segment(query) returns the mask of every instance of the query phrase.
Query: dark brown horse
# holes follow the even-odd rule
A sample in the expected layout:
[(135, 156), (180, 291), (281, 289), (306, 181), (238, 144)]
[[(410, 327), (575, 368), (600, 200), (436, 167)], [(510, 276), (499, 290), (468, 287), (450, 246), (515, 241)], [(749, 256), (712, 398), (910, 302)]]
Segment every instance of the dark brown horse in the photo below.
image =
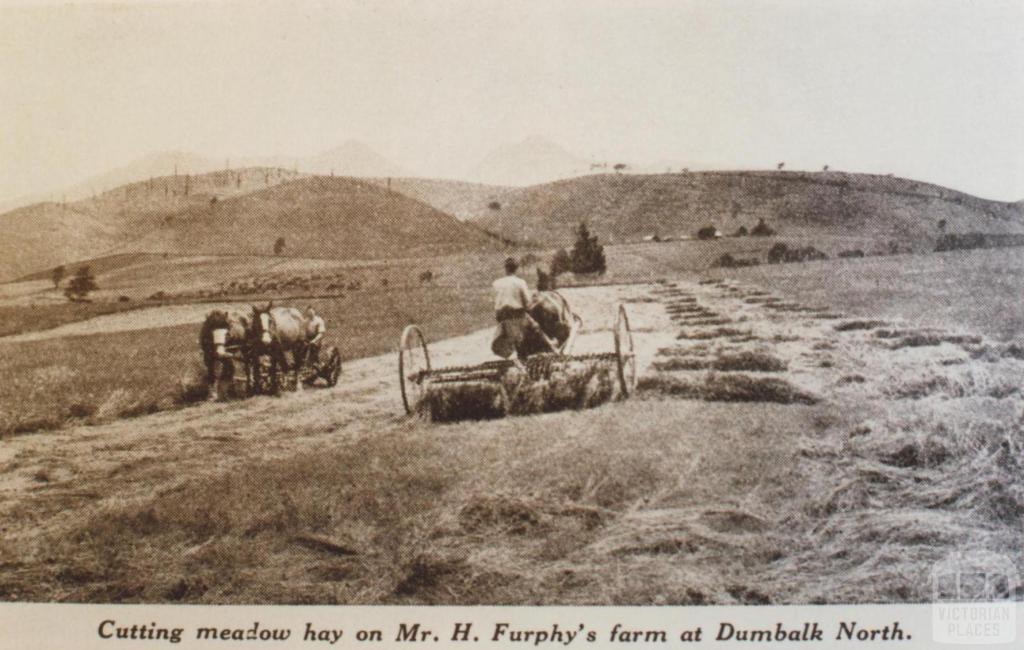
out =
[[(241, 370), (244, 379), (250, 389), (258, 383), (258, 364), (253, 363), (257, 339), (253, 327), (254, 309), (230, 309), (228, 310), (214, 310), (208, 314), (201, 327), (199, 338), (199, 343), (203, 354), (208, 388), (208, 400), (214, 401), (220, 398), (219, 386), (222, 380), (233, 380)], [(240, 363), (242, 368), (236, 367)]]
[[(285, 307), (274, 307), (269, 303), (266, 308), (253, 310), (254, 318), (253, 327), (255, 335), (258, 339), (260, 353), (269, 353), (271, 360), (271, 379), (275, 389), (278, 388), (278, 376), (280, 372), (293, 372), (291, 382), (292, 390), (301, 390), (299, 379), (308, 351), (307, 322), (303, 314), (297, 309)], [(291, 364), (288, 360), (287, 354), (291, 354)]]
[(538, 291), (528, 309), (528, 314), (537, 324), (544, 336), (540, 336), (528, 328), (520, 345), (517, 349), (517, 355), (522, 358), (539, 353), (552, 352), (552, 342), (560, 352), (572, 333), (575, 317), (567, 300), (558, 291)]
[(577, 318), (573, 313), (567, 300), (555, 290), (554, 276), (546, 273), (538, 268), (538, 290), (527, 310), (528, 317), (501, 323), (492, 344), (492, 351), (499, 355), (507, 358), (514, 349), (518, 358), (525, 359), (534, 354), (557, 352), (563, 351), (566, 342), (572, 334)]

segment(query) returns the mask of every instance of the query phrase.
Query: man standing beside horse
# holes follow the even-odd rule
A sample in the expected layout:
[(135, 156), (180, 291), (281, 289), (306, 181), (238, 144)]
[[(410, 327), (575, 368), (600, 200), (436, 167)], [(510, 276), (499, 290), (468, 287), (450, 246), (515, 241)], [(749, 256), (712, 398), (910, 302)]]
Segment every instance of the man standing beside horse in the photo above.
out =
[(518, 262), (510, 257), (505, 260), (505, 276), (494, 281), (492, 286), (495, 292), (495, 315), (498, 325), (491, 347), (495, 355), (508, 359), (514, 351), (520, 360), (538, 352), (556, 351), (558, 344), (547, 335), (531, 314), (531, 310), (537, 307), (539, 299), (533, 296), (526, 282), (517, 275)]

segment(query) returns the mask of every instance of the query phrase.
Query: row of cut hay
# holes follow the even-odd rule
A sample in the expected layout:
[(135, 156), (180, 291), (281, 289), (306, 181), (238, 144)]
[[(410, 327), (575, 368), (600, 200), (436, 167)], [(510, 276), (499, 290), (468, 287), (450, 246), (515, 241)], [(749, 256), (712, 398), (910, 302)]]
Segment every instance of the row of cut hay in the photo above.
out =
[(857, 320), (852, 320), (841, 323), (835, 325), (833, 329), (838, 332), (854, 331), (861, 330), (872, 330), (890, 325), (887, 321), (879, 320), (871, 320), (859, 319)]
[(703, 327), (727, 325), (734, 322), (732, 319), (725, 317), (697, 317), (699, 318), (675, 319), (682, 325), (694, 327)]
[(821, 313), (829, 311), (828, 307), (801, 305), (803, 304), (795, 303), (777, 302), (779, 303), (766, 303), (763, 307), (777, 312), (796, 313)]
[(712, 310), (701, 307), (694, 309), (670, 311), (668, 313), (673, 321), (679, 323), (683, 323), (697, 319), (717, 317), (718, 313)]
[(707, 308), (694, 303), (670, 303), (665, 307), (666, 311), (669, 315), (686, 314), (712, 312)]
[(685, 399), (694, 399), (706, 401), (741, 402), (766, 402), (784, 404), (816, 404), (819, 398), (796, 387), (787, 381), (776, 377), (760, 377), (734, 373), (719, 374), (711, 371), (701, 378), (684, 378), (668, 373), (660, 372), (642, 377), (637, 386), (640, 391), (665, 395)]
[(438, 422), (490, 419), (510, 415), (526, 415), (572, 409), (591, 408), (612, 400), (617, 396), (616, 368), (610, 361), (570, 360), (556, 363), (549, 376), (533, 380), (517, 369), (510, 370), (502, 382), (468, 382), (428, 384), (415, 408), (418, 414)]
[(876, 338), (893, 340), (888, 347), (893, 350), (908, 347), (923, 347), (936, 346), (946, 343), (961, 346), (977, 346), (983, 342), (983, 338), (975, 335), (952, 334), (930, 331), (896, 330), (888, 330), (880, 329), (875, 332)]
[(686, 370), (703, 370), (707, 369), (721, 371), (778, 372), (782, 372), (788, 370), (788, 364), (774, 356), (764, 352), (743, 351), (731, 354), (720, 352), (717, 357), (710, 359), (684, 354), (671, 354), (668, 359), (655, 361), (652, 366), (657, 370), (663, 371)]
[(676, 335), (677, 340), (710, 340), (724, 338), (752, 340), (757, 340), (757, 338), (750, 330), (719, 326), (719, 327), (685, 330)]
[(782, 302), (782, 299), (777, 297), (771, 296), (754, 295), (745, 297), (742, 301), (748, 304), (761, 304), (765, 305), (770, 304)]

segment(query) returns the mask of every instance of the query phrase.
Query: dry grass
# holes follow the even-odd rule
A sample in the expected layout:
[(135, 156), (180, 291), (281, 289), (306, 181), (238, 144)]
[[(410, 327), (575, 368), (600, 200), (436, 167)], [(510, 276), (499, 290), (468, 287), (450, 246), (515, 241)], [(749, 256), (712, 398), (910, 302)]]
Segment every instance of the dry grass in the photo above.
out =
[(490, 419), (510, 415), (527, 415), (571, 409), (577, 410), (596, 407), (611, 400), (616, 396), (617, 387), (614, 368), (608, 363), (588, 362), (567, 362), (555, 368), (547, 378), (531, 379), (517, 369), (510, 369), (503, 382), (467, 382), (430, 384), (416, 407), (417, 412), (431, 420), (438, 422)]
[[(197, 342), (198, 324), (166, 328), (54, 339), (13, 344), (0, 344), (0, 372), (8, 378), (0, 395), (0, 436), (57, 428), (69, 423), (87, 423), (177, 408), (202, 400), (206, 395), (200, 368), (202, 357)], [(310, 301), (326, 319), (334, 336), (343, 337), (342, 357), (348, 359), (391, 352), (404, 326), (415, 320), (434, 337), (449, 337), (473, 331), (494, 322), (484, 289), (455, 290), (444, 287), (427, 287), (409, 291), (349, 296), (335, 299)], [(102, 408), (102, 419), (95, 416)]]
[(1018, 336), (1024, 329), (1024, 310), (1006, 307), (1019, 301), (1018, 288), (1024, 275), (1024, 255), (1013, 249), (993, 249), (906, 256), (878, 257), (793, 265), (765, 265), (728, 271), (729, 276), (766, 287), (793, 300), (826, 305), (870, 320), (890, 320), (905, 319), (920, 324), (952, 329), (965, 329), (1005, 341)]
[(668, 353), (669, 359), (654, 361), (652, 365), (656, 370), (664, 371), (685, 370), (701, 370), (708, 369), (720, 371), (782, 372), (788, 369), (787, 364), (778, 358), (764, 352), (745, 351), (736, 353), (719, 352), (715, 358), (693, 357), (691, 352), (681, 348), (677, 351)]
[(877, 320), (853, 320), (834, 325), (834, 330), (839, 332), (874, 329), (887, 326), (889, 323), (885, 321)]
[(637, 388), (641, 390), (687, 399), (697, 399), (707, 401), (740, 402), (766, 402), (782, 404), (814, 404), (818, 402), (818, 398), (795, 387), (787, 381), (772, 377), (759, 377), (733, 373), (725, 374), (709, 373), (702, 378), (695, 380), (664, 374), (655, 374), (642, 377)]
[(940, 332), (921, 330), (896, 330), (880, 329), (875, 331), (875, 336), (882, 339), (890, 339), (894, 340), (888, 347), (893, 350), (908, 347), (917, 347), (936, 346), (945, 343), (962, 346), (972, 346), (981, 344), (983, 340), (981, 336), (958, 334), (948, 334)]
[(676, 339), (701, 340), (705, 340), (734, 337), (747, 337), (752, 336), (751, 331), (728, 327), (718, 327), (713, 329), (683, 331), (677, 335)]

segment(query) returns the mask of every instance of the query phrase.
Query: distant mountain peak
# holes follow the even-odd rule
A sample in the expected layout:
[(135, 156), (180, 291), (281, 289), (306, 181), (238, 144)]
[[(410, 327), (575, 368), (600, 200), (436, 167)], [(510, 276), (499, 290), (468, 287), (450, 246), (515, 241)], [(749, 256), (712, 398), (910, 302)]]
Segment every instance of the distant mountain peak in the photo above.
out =
[(364, 142), (354, 139), (348, 139), (337, 146), (305, 159), (299, 161), (300, 168), (304, 171), (319, 174), (334, 174), (340, 176), (371, 177), (388, 177), (409, 176), (408, 172), (384, 157)]
[(488, 154), (473, 170), (469, 175), (475, 180), (486, 183), (502, 185), (530, 185), (552, 181), (588, 173), (590, 166), (588, 161), (569, 152), (563, 147), (540, 135), (531, 135), (516, 143), (501, 145)]

